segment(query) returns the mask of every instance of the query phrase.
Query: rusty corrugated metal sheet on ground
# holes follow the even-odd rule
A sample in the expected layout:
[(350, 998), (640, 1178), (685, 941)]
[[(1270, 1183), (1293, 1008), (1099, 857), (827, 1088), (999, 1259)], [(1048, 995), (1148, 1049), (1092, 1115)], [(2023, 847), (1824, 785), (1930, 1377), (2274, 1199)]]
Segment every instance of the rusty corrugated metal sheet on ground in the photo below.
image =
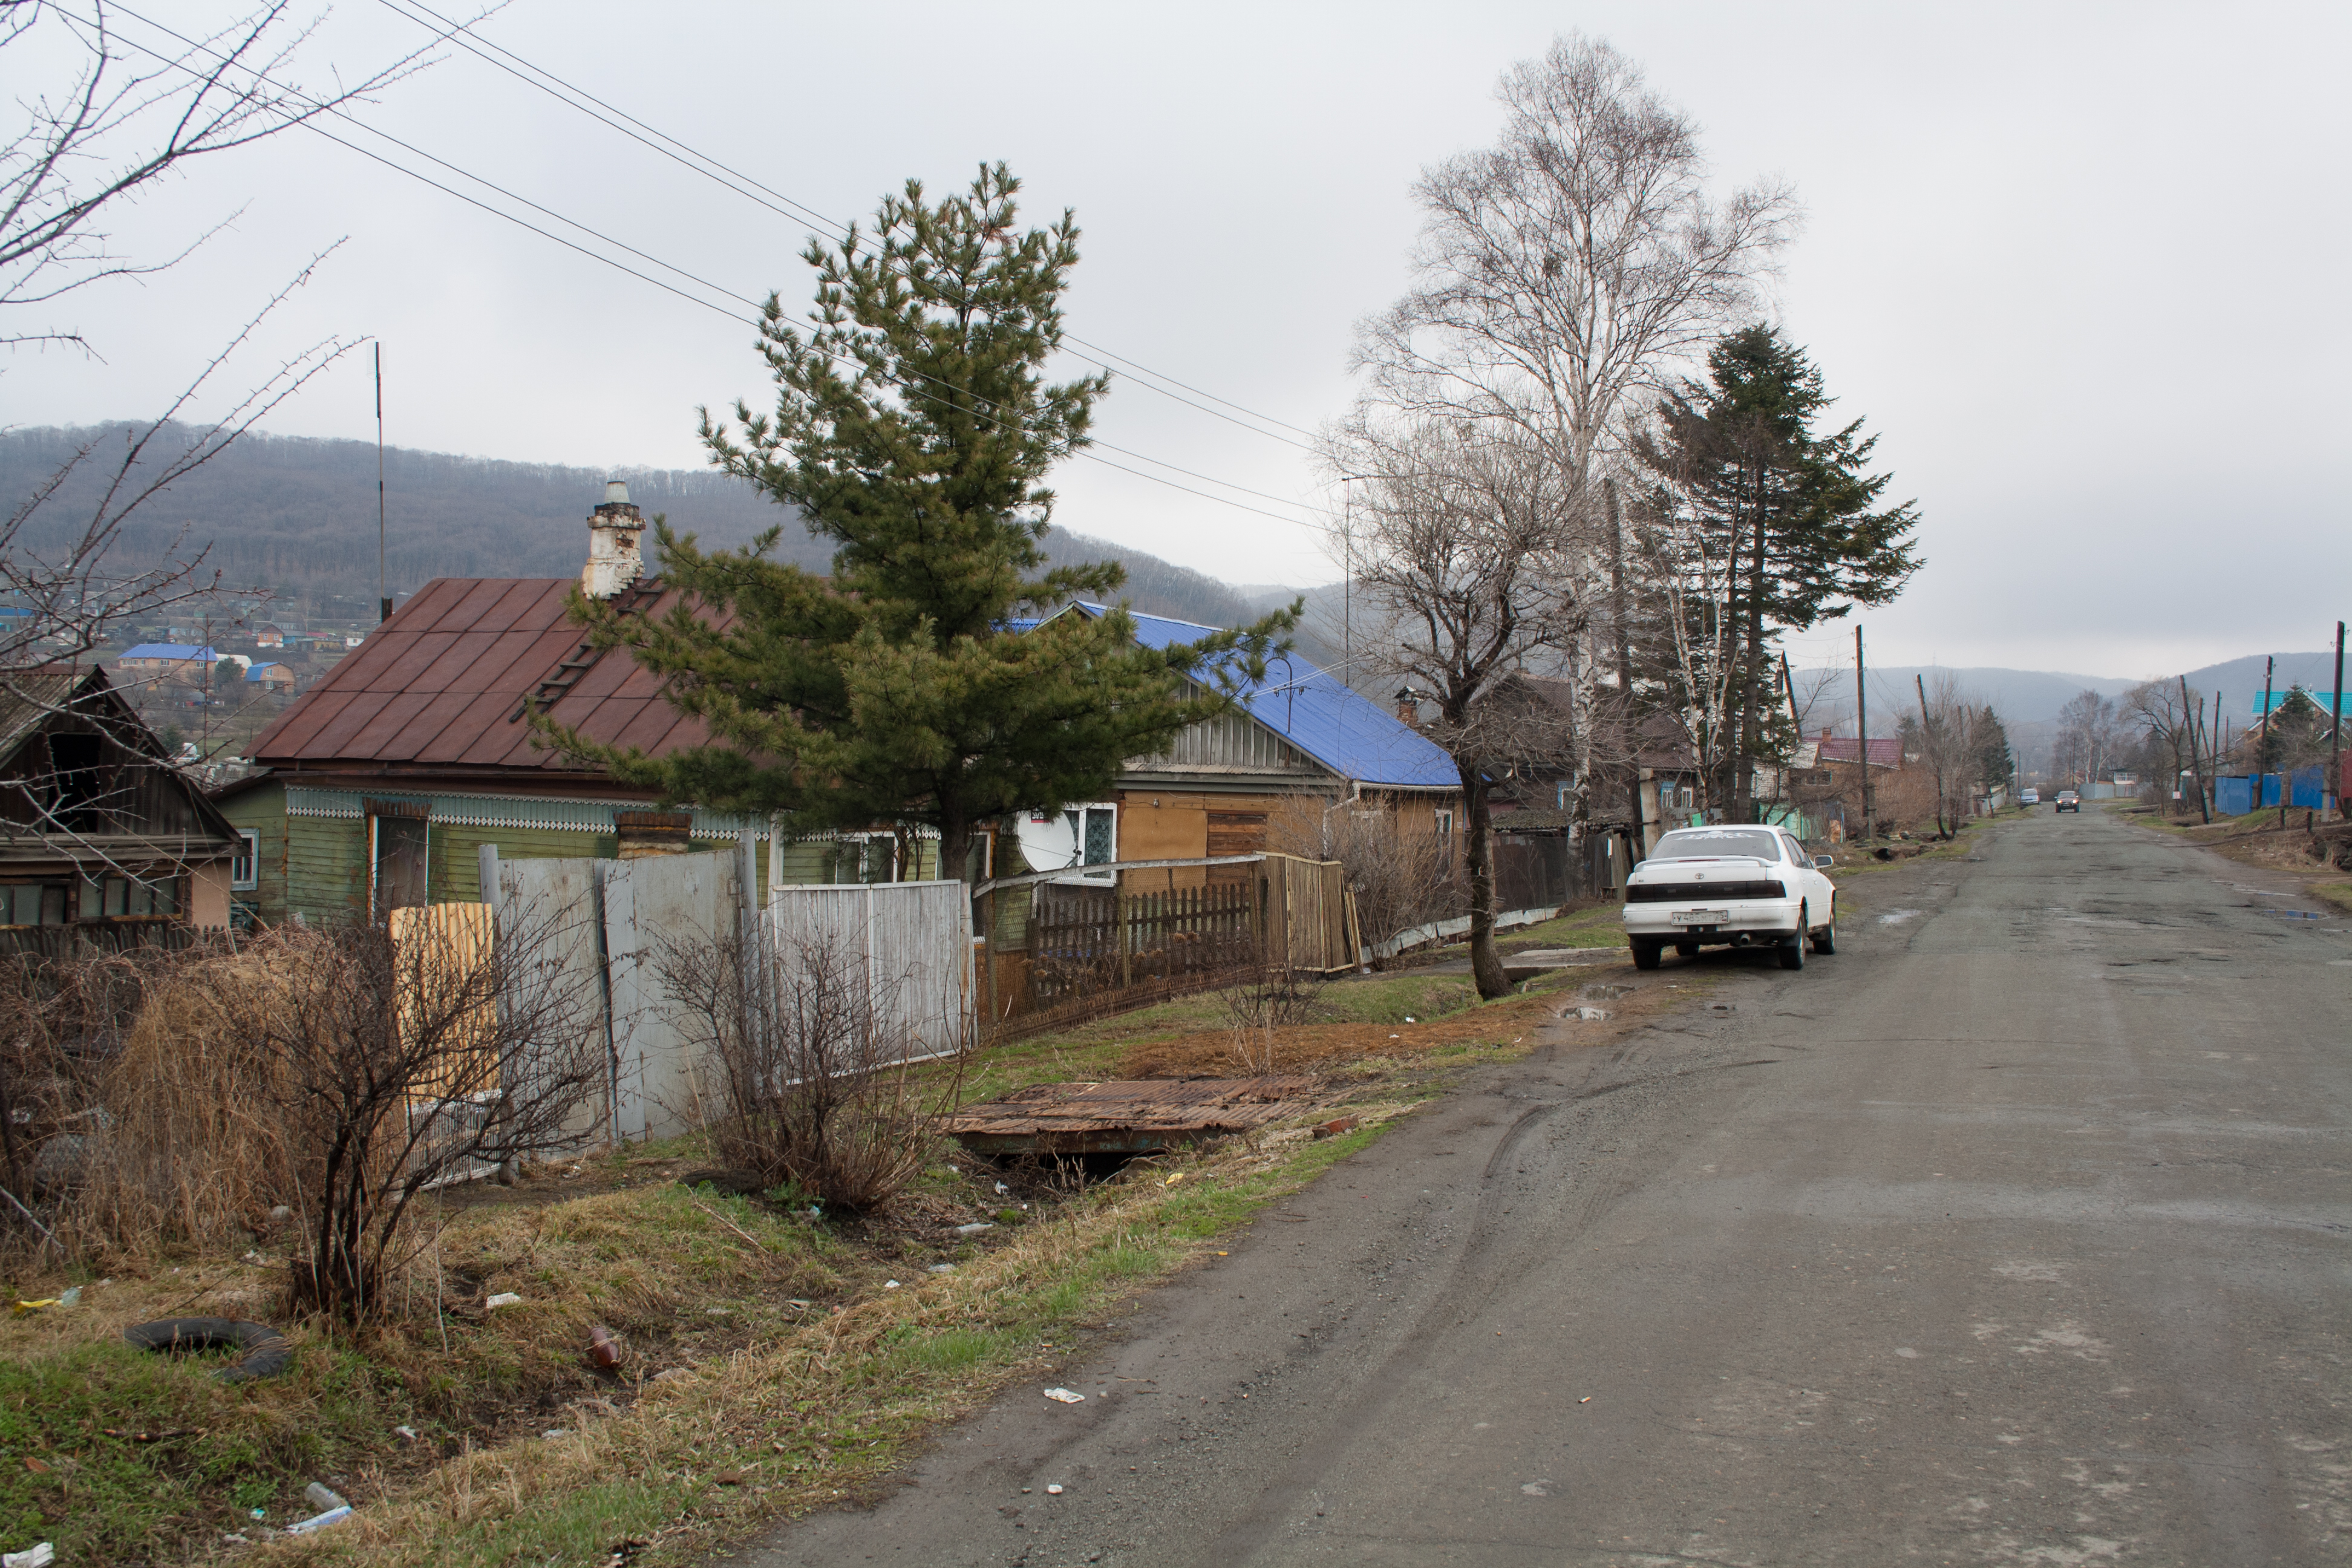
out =
[(1149, 1152), (1214, 1134), (1260, 1126), (1299, 1108), (1320, 1089), (1320, 1080), (1301, 1075), (1229, 1079), (1161, 1079), (1039, 1084), (942, 1119), (942, 1129), (975, 1152)]

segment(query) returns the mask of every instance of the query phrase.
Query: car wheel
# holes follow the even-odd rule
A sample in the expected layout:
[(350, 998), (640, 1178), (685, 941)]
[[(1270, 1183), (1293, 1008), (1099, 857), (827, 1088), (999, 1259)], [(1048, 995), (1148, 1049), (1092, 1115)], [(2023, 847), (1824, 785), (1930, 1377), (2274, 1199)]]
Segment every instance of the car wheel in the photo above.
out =
[(1785, 970), (1801, 970), (1805, 961), (1805, 909), (1801, 905), (1798, 931), (1778, 943), (1779, 965)]
[(1685, 958), (1690, 958), (1696, 956), (1699, 951), (1700, 944), (1695, 942), (1678, 942), (1673, 944), (1676, 955)]
[(1659, 942), (1635, 939), (1630, 942), (1634, 966), (1640, 970), (1655, 970), (1660, 967), (1663, 944)]
[(1819, 929), (1811, 934), (1811, 951), (1818, 955), (1830, 955), (1834, 953), (1834, 923)]

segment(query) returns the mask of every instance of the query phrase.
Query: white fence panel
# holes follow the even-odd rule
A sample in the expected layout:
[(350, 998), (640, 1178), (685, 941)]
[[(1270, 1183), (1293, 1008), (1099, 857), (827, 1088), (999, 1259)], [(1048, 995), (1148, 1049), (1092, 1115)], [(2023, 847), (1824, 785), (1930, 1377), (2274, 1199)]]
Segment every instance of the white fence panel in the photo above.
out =
[(798, 942), (821, 941), (859, 963), (878, 1022), (905, 1035), (910, 1058), (944, 1055), (962, 1049), (971, 1037), (972, 996), (970, 892), (959, 880), (772, 888), (767, 915), (779, 953), (788, 962)]

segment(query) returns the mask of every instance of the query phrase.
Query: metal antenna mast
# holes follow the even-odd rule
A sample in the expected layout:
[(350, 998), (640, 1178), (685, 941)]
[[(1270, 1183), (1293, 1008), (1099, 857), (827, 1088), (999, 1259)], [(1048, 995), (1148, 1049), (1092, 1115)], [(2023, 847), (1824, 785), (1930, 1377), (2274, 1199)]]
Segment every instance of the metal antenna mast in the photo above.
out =
[(385, 523), (384, 434), (381, 353), (380, 340), (373, 349), (376, 420), (378, 427), (379, 484), (379, 566), (380, 623), (389, 620), (393, 610), (393, 602), (389, 592), (386, 567)]

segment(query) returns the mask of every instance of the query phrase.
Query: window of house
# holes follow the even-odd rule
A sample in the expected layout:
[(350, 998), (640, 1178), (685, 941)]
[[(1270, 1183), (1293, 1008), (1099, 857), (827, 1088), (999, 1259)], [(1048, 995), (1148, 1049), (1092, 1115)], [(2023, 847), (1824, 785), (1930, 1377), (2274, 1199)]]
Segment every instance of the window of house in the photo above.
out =
[(1683, 812), (1689, 812), (1695, 809), (1695, 791), (1691, 786), (1685, 785), (1677, 790), (1678, 805), (1677, 809)]
[(50, 760), (55, 777), (57, 826), (68, 831), (94, 831), (104, 826), (99, 816), (106, 788), (104, 742), (97, 735), (57, 731), (48, 736)]
[(1085, 812), (1083, 832), (1083, 851), (1082, 863), (1089, 866), (1109, 864), (1114, 860), (1115, 827), (1115, 807), (1087, 807)]
[(239, 829), (240, 847), (231, 862), (231, 884), (234, 890), (253, 890), (258, 886), (258, 831), (254, 829)]
[(134, 877), (104, 876), (84, 879), (78, 891), (78, 918), (83, 921), (173, 918), (179, 911), (177, 879), (168, 877), (151, 879)]
[(1438, 808), (1434, 814), (1436, 834), (1442, 837), (1450, 837), (1454, 832), (1454, 812), (1449, 808)]
[(373, 841), (373, 910), (377, 915), (396, 908), (423, 906), (427, 903), (427, 874), (429, 852), (429, 821), (418, 817), (374, 816), (370, 818)]
[(1557, 783), (1555, 788), (1555, 810), (1568, 810), (1570, 785), (1567, 781)]
[(19, 926), (57, 925), (66, 922), (67, 889), (63, 885), (23, 883), (0, 885), (0, 925)]

